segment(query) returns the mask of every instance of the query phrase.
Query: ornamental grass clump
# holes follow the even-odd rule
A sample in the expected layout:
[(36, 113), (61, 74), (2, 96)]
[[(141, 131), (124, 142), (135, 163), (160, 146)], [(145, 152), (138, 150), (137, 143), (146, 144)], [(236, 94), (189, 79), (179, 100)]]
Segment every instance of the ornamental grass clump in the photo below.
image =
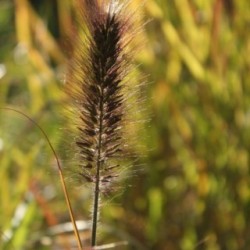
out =
[(76, 47), (70, 62), (69, 71), (67, 75), (66, 92), (71, 97), (72, 108), (71, 112), (76, 120), (77, 135), (75, 137), (75, 142), (78, 158), (78, 172), (83, 182), (91, 184), (93, 196), (92, 221), (92, 232), (91, 245), (96, 246), (96, 239), (99, 209), (101, 195), (111, 193), (121, 177), (121, 162), (127, 152), (126, 148), (127, 142), (132, 139), (124, 136), (124, 128), (128, 121), (128, 111), (133, 106), (130, 102), (131, 98), (136, 91), (131, 86), (131, 70), (133, 67), (133, 51), (135, 47), (131, 42), (135, 32), (132, 20), (134, 15), (128, 12), (128, 3), (122, 3), (118, 1), (110, 1), (84, 0), (79, 12), (83, 19), (79, 21), (80, 27), (79, 34), (75, 40), (74, 46)]

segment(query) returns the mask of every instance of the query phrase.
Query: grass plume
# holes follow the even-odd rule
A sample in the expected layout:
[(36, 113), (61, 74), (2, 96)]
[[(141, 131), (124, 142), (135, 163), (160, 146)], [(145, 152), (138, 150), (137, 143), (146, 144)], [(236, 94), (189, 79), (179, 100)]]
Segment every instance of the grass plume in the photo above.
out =
[(79, 36), (76, 40), (76, 50), (70, 65), (67, 82), (66, 90), (74, 105), (73, 112), (78, 119), (77, 126), (78, 134), (75, 140), (79, 154), (79, 173), (84, 181), (92, 184), (93, 190), (93, 197), (92, 234), (91, 245), (96, 246), (96, 239), (100, 197), (101, 193), (110, 193), (114, 184), (119, 177), (119, 170), (120, 166), (119, 161), (124, 155), (124, 146), (123, 127), (126, 115), (126, 103), (129, 93), (125, 94), (125, 90), (129, 80), (128, 76), (132, 66), (132, 53), (129, 48), (133, 35), (130, 31), (132, 30), (131, 13), (128, 12), (128, 5), (117, 1), (96, 1), (84, 0), (81, 14), (84, 18), (84, 25), (80, 24), (83, 33), (79, 32)]

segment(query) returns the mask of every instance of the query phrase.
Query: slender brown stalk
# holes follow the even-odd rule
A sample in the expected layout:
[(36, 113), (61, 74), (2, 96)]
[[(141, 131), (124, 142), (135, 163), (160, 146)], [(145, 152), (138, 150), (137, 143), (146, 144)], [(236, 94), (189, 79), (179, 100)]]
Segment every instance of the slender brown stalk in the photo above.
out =
[(61, 165), (58, 157), (55, 150), (50, 141), (47, 135), (41, 126), (35, 121), (30, 117), (23, 112), (15, 109), (14, 108), (4, 107), (6, 108), (1, 108), (1, 109), (9, 111), (12, 111), (21, 115), (27, 119), (37, 127), (41, 132), (45, 138), (49, 146), (53, 153), (56, 160), (59, 174), (60, 180), (65, 198), (67, 205), (69, 213), (73, 227), (77, 242), (79, 250), (82, 250), (82, 245), (77, 227), (71, 204), (68, 193), (64, 178)]

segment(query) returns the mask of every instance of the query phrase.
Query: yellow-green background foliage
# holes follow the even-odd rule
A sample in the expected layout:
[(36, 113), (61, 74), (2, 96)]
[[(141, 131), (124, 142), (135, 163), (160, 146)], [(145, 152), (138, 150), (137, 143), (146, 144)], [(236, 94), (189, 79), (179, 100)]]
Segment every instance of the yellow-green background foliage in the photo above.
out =
[[(134, 171), (123, 193), (103, 205), (100, 243), (127, 240), (131, 246), (127, 249), (141, 249), (192, 250), (196, 249), (217, 250), (229, 250), (250, 249), (250, 191), (249, 168), (250, 133), (250, 29), (250, 0), (147, 0), (141, 8), (145, 19), (151, 21), (145, 26), (144, 44), (137, 58), (142, 74), (147, 75), (150, 84), (146, 86), (146, 99), (148, 110), (144, 112), (146, 121), (145, 131), (141, 136), (141, 142), (147, 150), (140, 152), (144, 157), (137, 162), (144, 167), (134, 167)], [(65, 144), (65, 134), (61, 111), (65, 99), (62, 89), (66, 60), (69, 49), (70, 39), (69, 35), (75, 18), (74, 1), (66, 0), (0, 0), (0, 106), (20, 109), (37, 121), (44, 129), (61, 157), (64, 158), (70, 150)], [(63, 197), (53, 155), (39, 130), (21, 116), (10, 111), (0, 110), (0, 211), (1, 249), (50, 249), (57, 244), (60, 249), (71, 249), (69, 246), (74, 239), (71, 233), (54, 233), (48, 230), (51, 226), (70, 221)], [(73, 173), (67, 173), (66, 177), (75, 213), (78, 220), (86, 221), (89, 217), (90, 194), (83, 184), (75, 181)], [(81, 237), (89, 237), (88, 233), (84, 230)], [(63, 166), (67, 167), (68, 162), (63, 160)], [(142, 1), (134, 0), (136, 6)]]

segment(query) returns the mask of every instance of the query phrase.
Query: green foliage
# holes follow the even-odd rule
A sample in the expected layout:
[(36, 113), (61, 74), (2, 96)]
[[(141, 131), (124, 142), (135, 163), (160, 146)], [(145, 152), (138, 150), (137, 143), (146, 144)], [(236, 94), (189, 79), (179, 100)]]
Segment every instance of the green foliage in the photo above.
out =
[[(137, 58), (140, 68), (144, 75), (149, 75), (147, 90), (147, 105), (149, 109), (145, 119), (150, 119), (150, 124), (146, 124), (146, 132), (140, 143), (144, 143), (148, 150), (141, 153), (147, 156), (139, 163), (143, 163), (143, 171), (134, 165), (136, 174), (130, 181), (131, 187), (118, 197), (104, 205), (102, 222), (104, 221), (102, 237), (104, 243), (128, 239), (132, 249), (145, 249), (190, 250), (197, 249), (214, 250), (227, 249), (234, 250), (250, 248), (249, 208), (250, 204), (249, 155), (250, 147), (250, 79), (249, 75), (250, 61), (250, 38), (248, 33), (250, 20), (250, 2), (246, 0), (203, 0), (148, 0), (143, 7), (145, 20), (151, 19), (142, 35), (145, 43)], [(43, 127), (63, 159), (68, 152), (63, 147), (65, 138), (62, 119), (59, 114), (66, 100), (62, 91), (62, 81), (65, 70), (65, 58), (70, 48), (65, 45), (74, 20), (74, 1), (67, 0), (53, 1), (36, 1), (20, 0), (14, 5), (12, 1), (2, 0), (0, 6), (0, 107), (11, 106), (21, 110), (32, 117)], [(23, 118), (16, 114), (0, 110), (0, 229), (2, 234), (0, 242), (0, 249), (47, 249), (46, 244), (51, 243), (60, 245), (60, 249), (65, 249), (70, 240), (70, 236), (65, 234), (54, 235), (49, 231), (49, 227), (69, 220), (58, 177), (54, 167), (53, 156), (38, 130)], [(66, 174), (77, 219), (88, 220), (89, 193), (82, 183), (76, 183), (73, 173)], [(18, 210), (23, 204), (27, 205), (23, 215), (18, 217)], [(83, 231), (84, 236), (88, 237), (88, 233)], [(141, 1), (134, 0), (135, 5)], [(65, 168), (69, 162), (64, 162)]]

